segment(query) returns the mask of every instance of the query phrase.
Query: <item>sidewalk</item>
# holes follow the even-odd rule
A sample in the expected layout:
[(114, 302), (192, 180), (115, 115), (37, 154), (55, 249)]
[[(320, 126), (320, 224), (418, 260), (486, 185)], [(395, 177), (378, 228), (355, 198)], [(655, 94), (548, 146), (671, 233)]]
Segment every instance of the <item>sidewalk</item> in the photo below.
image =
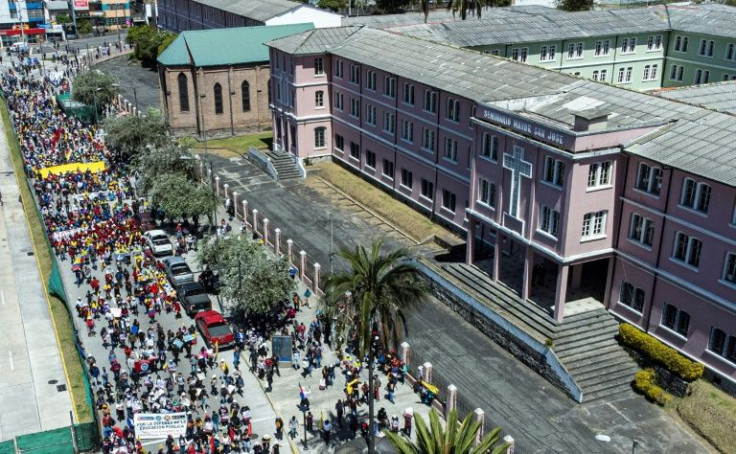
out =
[[(71, 400), (65, 373), (40, 274), (22, 205), (19, 201), (19, 192), (3, 125), (0, 121), (0, 189), (5, 204), (0, 208), (0, 329), (3, 333), (0, 340), (0, 440), (8, 440), (18, 435), (54, 429), (70, 425)], [(25, 184), (23, 175), (19, 175), (20, 184)]]

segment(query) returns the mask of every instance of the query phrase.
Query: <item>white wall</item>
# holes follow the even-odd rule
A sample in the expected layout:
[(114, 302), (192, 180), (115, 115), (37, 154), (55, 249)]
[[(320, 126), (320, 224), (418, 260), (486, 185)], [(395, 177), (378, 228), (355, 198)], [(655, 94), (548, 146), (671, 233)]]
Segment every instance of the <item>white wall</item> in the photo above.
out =
[(338, 14), (304, 5), (296, 8), (288, 12), (266, 21), (266, 25), (284, 25), (288, 24), (313, 23), (316, 28), (320, 28), (337, 27), (341, 26), (341, 16)]

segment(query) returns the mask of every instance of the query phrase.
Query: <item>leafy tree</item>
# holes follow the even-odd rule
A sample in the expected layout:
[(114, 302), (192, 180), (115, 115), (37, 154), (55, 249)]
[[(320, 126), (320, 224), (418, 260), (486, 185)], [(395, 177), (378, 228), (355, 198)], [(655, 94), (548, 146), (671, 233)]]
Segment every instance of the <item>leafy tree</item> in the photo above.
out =
[(117, 81), (109, 74), (95, 69), (85, 71), (76, 76), (72, 82), (72, 98), (89, 106), (97, 106), (98, 112), (101, 112), (105, 106), (111, 103), (118, 93), (118, 89), (115, 85)]
[(447, 426), (444, 430), (440, 423), (438, 411), (433, 407), (430, 412), (430, 425), (428, 429), (422, 416), (418, 414), (414, 415), (417, 443), (388, 430), (384, 431), (388, 439), (400, 454), (481, 454), (489, 452), (493, 454), (504, 454), (509, 446), (508, 442), (499, 445), (501, 428), (497, 427), (483, 437), (479, 444), (474, 446), (474, 442), (481, 426), (480, 421), (475, 421), (472, 413), (467, 415), (463, 421), (458, 426), (458, 414), (456, 408), (450, 412), (447, 419)]
[(72, 23), (73, 21), (71, 17), (68, 16), (70, 15), (64, 14), (57, 14), (55, 19), (57, 23), (61, 24), (65, 24)]
[(592, 10), (594, 5), (594, 0), (556, 0), (556, 4), (557, 8), (562, 10), (569, 11), (583, 11)]
[(265, 249), (246, 235), (242, 234), (214, 240), (202, 245), (198, 253), (198, 261), (219, 270), (220, 284), (220, 295), (232, 302), (235, 315), (264, 314), (273, 310), (277, 303), (288, 299), (296, 287), (296, 282), (290, 278), (288, 261), (281, 259), (276, 259), (268, 255)]
[(412, 0), (377, 0), (376, 3), (377, 6), (383, 13), (390, 14), (403, 12), (404, 8), (410, 4)]
[(77, 21), (77, 33), (80, 34), (88, 34), (92, 33), (92, 24), (90, 20), (88, 19), (82, 19)]
[(189, 148), (172, 142), (158, 147), (145, 148), (133, 158), (134, 164), (140, 176), (142, 189), (147, 192), (152, 188), (153, 184), (160, 175), (168, 173), (172, 173), (181, 174), (194, 181), (196, 180), (196, 171), (195, 166), (196, 162)]
[(164, 50), (179, 36), (176, 34), (167, 32), (162, 38), (157, 50), (157, 56), (164, 52)]
[(155, 147), (162, 147), (168, 145), (171, 139), (168, 135), (168, 126), (165, 116), (157, 109), (149, 108), (144, 116), (139, 117), (130, 115), (107, 118), (104, 123), (104, 128), (106, 132), (106, 141), (109, 146), (120, 153), (124, 159), (128, 159), (134, 156), (147, 146)]
[(142, 66), (147, 67), (156, 68), (156, 63), (160, 50), (164, 50), (166, 46), (160, 47), (168, 40), (174, 41), (172, 37), (173, 33), (159, 29), (155, 26), (149, 24), (148, 26), (134, 27), (130, 29), (126, 38), (127, 42), (134, 46), (134, 57), (141, 61)]
[[(398, 349), (400, 331), (406, 332), (406, 313), (420, 304), (427, 294), (427, 288), (420, 279), (418, 269), (408, 261), (410, 255), (407, 249), (399, 249), (384, 255), (381, 252), (383, 241), (374, 241), (370, 250), (361, 245), (352, 250), (342, 249), (337, 256), (346, 260), (349, 266), (347, 270), (330, 275), (326, 280), (326, 293), (323, 303), (325, 315), (331, 320), (337, 318), (336, 331), (346, 338), (355, 338), (359, 358), (369, 357), (369, 388), (374, 389), (374, 363), (377, 347)], [(373, 427), (374, 411), (373, 393), (369, 392), (369, 427)], [(368, 443), (370, 452), (374, 452), (375, 442), (373, 433)], [(345, 301), (348, 291), (351, 296)]]
[(447, 8), (453, 12), (453, 16), (459, 12), (462, 20), (466, 20), (468, 12), (469, 14), (476, 15), (480, 20), (483, 9), (489, 6), (489, 0), (448, 0)]
[(331, 10), (334, 12), (340, 12), (344, 11), (347, 5), (346, 0), (320, 0), (317, 7)]
[(207, 215), (213, 211), (218, 204), (218, 198), (210, 186), (190, 179), (185, 175), (178, 173), (168, 173), (158, 176), (152, 185), (149, 194), (153, 205), (163, 210), (167, 216), (174, 218), (185, 218), (192, 217), (197, 218), (202, 215)]

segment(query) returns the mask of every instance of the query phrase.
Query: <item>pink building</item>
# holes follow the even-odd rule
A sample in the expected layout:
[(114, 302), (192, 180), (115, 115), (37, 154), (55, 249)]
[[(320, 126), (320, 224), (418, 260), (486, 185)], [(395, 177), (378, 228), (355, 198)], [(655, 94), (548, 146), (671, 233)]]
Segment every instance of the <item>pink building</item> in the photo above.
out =
[(619, 318), (631, 322), (686, 354), (736, 386), (736, 154), (732, 144), (736, 136), (736, 116), (580, 79), (486, 55), (372, 29), (345, 27), (315, 30), (271, 42), (272, 106), (276, 147), (302, 157), (329, 156), (439, 221), (467, 235), (467, 261), (488, 270), (493, 279), (517, 290), (520, 296), (547, 308), (556, 320), (602, 303)]

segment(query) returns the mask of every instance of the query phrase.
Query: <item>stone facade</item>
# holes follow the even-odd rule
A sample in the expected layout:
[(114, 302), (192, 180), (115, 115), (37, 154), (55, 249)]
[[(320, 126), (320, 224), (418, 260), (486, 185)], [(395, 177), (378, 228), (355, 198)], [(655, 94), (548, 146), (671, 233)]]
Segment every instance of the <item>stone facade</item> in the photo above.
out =
[[(269, 64), (249, 64), (236, 66), (199, 68), (195, 71), (187, 67), (166, 67), (159, 64), (159, 76), (161, 105), (174, 133), (185, 134), (201, 134), (204, 129), (212, 135), (247, 133), (271, 128), (268, 84), (270, 76)], [(186, 88), (186, 103), (182, 103), (181, 88)], [(186, 78), (186, 86), (179, 82), (181, 76)], [(220, 102), (215, 88), (219, 83)]]

